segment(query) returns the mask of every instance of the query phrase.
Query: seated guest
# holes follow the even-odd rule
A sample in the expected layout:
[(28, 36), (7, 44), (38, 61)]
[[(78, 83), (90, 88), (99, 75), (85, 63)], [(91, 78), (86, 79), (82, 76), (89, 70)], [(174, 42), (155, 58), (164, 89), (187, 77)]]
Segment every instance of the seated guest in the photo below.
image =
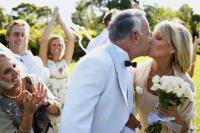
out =
[(13, 132), (21, 133), (45, 133), (48, 131), (51, 124), (49, 118), (51, 116), (57, 116), (60, 114), (60, 110), (53, 96), (46, 88), (45, 84), (39, 80), (36, 76), (31, 75), (25, 76), (19, 66), (15, 59), (12, 55), (9, 55), (2, 50), (0, 50), (0, 133), (15, 133)]
[(42, 62), (40, 58), (36, 56), (33, 56), (32, 52), (28, 50), (28, 43), (30, 32), (30, 27), (26, 21), (22, 20), (16, 20), (12, 22), (7, 31), (6, 35), (6, 39), (8, 42), (9, 48), (15, 55), (18, 60), (22, 63), (26, 73), (30, 74), (34, 74), (43, 79), (44, 82), (47, 83), (47, 81), (50, 75), (48, 69), (44, 67)]

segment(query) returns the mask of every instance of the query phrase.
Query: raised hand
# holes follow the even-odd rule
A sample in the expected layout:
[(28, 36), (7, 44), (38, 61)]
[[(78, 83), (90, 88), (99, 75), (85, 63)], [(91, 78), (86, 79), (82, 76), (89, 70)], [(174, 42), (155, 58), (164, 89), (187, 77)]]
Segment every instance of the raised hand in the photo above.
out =
[(55, 7), (53, 11), (52, 16), (53, 17), (57, 18), (58, 13), (59, 9), (58, 7)]
[(57, 22), (62, 26), (64, 22), (62, 19), (62, 18), (59, 12), (58, 13), (57, 18)]
[(199, 43), (200, 45), (200, 33), (199, 36), (195, 36), (194, 39), (193, 45), (195, 49)]

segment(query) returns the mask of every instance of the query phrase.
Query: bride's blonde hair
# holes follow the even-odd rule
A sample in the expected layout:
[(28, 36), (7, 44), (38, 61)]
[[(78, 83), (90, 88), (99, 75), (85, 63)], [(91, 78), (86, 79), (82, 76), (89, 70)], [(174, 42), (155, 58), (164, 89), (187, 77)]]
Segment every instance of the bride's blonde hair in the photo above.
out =
[(192, 42), (192, 37), (189, 31), (186, 27), (179, 23), (178, 22), (170, 21), (166, 20), (168, 21), (163, 21), (156, 25), (155, 30), (159, 30), (162, 35), (163, 39), (173, 48), (175, 52), (174, 55), (174, 64), (177, 69), (181, 69), (182, 72), (187, 72), (191, 65), (192, 59), (192, 51), (193, 47)]

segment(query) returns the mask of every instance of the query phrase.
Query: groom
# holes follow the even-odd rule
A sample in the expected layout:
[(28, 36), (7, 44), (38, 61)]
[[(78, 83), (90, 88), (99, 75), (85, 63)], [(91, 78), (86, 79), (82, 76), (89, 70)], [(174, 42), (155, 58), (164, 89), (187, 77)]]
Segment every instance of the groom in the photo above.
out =
[(117, 133), (134, 132), (130, 128), (135, 128), (139, 126), (139, 123), (131, 113), (133, 112), (133, 78), (130, 77), (133, 75), (129, 73), (128, 68), (124, 63), (127, 60), (131, 60), (137, 57), (145, 55), (148, 48), (149, 26), (148, 22), (143, 11), (135, 9), (128, 9), (123, 11), (122, 11), (114, 17), (110, 24), (109, 31), (109, 37), (112, 43), (97, 49), (86, 55), (78, 62), (72, 75), (69, 81), (69, 89), (65, 101), (65, 105), (62, 114), (60, 132), (63, 133)]

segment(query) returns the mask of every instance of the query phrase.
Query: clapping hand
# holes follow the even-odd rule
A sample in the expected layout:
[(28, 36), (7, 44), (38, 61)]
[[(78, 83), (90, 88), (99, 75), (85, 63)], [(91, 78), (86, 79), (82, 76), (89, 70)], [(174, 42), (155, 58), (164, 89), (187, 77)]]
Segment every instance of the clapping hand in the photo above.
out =
[(59, 8), (57, 7), (55, 7), (52, 14), (52, 23), (53, 21), (55, 25), (55, 22), (58, 16), (58, 12)]
[(44, 100), (46, 98), (47, 94), (47, 89), (48, 89), (46, 85), (44, 84), (42, 80), (38, 80), (40, 81), (32, 85), (32, 93), (35, 93), (38, 97), (42, 98), (39, 100)]
[(52, 16), (57, 18), (57, 16), (59, 8), (57, 7), (55, 7), (53, 11)]
[(23, 91), (23, 94), (22, 94), (24, 98), (23, 97), (23, 101), (24, 113), (27, 115), (33, 115), (35, 111), (36, 111), (39, 106), (40, 101), (40, 97), (39, 97), (34, 93), (31, 94), (31, 93), (27, 91)]

